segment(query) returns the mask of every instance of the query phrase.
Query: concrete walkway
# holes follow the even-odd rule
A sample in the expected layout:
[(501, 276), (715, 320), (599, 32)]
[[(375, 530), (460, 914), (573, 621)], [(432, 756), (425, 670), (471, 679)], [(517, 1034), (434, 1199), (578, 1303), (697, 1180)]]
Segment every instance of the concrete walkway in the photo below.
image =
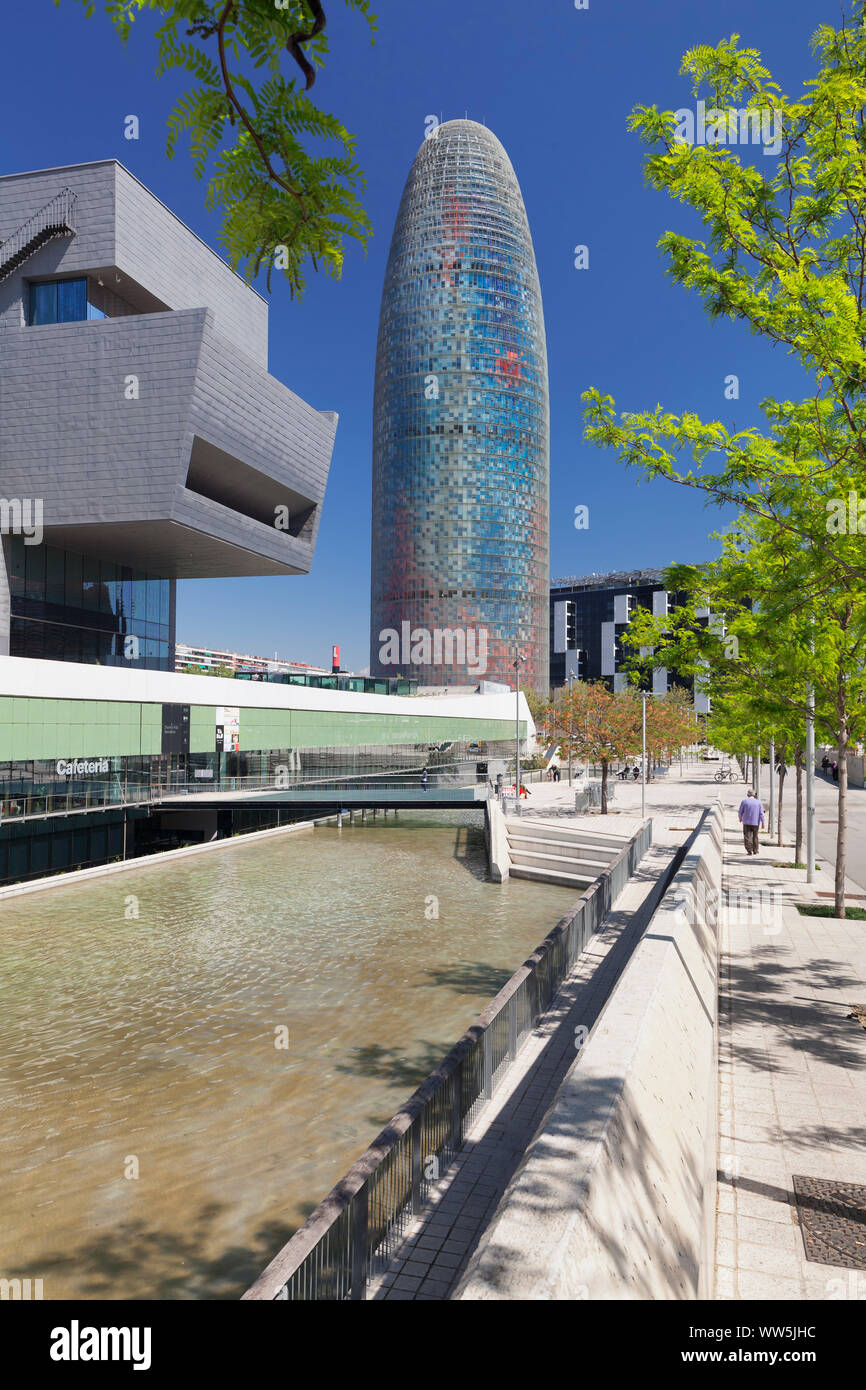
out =
[(833, 876), (823, 868), (810, 887), (803, 872), (772, 866), (793, 859), (793, 852), (764, 844), (760, 856), (747, 858), (735, 816), (727, 815), (725, 897), (721, 936), (720, 1030), (720, 1156), (719, 1160), (716, 1297), (723, 1299), (813, 1299), (866, 1297), (866, 1272), (808, 1261), (794, 1203), (794, 1175), (866, 1184), (866, 1029), (848, 1015), (851, 1002), (866, 1005), (866, 922), (801, 916), (792, 901), (828, 901)]
[[(654, 824), (654, 844), (603, 931), (595, 936), (491, 1104), (483, 1112), (459, 1156), (371, 1297), (407, 1300), (448, 1300), (526, 1149), (539, 1128), (574, 1057), (574, 1028), (592, 1025), (647, 922), (646, 899), (657, 876), (704, 809), (720, 798), (727, 811), (726, 859), (720, 927), (720, 1116), (716, 1292), (718, 1299), (819, 1299), (866, 1297), (866, 1273), (808, 1261), (794, 1206), (793, 1176), (866, 1184), (866, 1029), (847, 1016), (853, 1003), (866, 1004), (866, 923), (800, 916), (793, 901), (828, 902), (833, 872), (825, 864), (809, 886), (803, 872), (776, 866), (793, 860), (792, 847), (774, 847), (764, 835), (758, 858), (746, 857), (736, 815), (744, 784), (714, 784), (717, 764), (694, 760), (647, 787), (647, 807)], [(594, 825), (629, 834), (639, 818), (641, 786), (619, 783), (609, 817), (591, 816)], [(574, 792), (566, 784), (534, 784), (524, 814), (554, 819), (574, 807)], [(863, 891), (849, 880), (852, 896)]]
[[(494, 1097), (481, 1114), (456, 1161), (435, 1188), (430, 1203), (410, 1229), (407, 1238), (384, 1277), (370, 1289), (370, 1298), (395, 1300), (448, 1300), (520, 1161), (553, 1102), (559, 1088), (576, 1055), (575, 1029), (592, 1027), (650, 917), (646, 901), (685, 835), (669, 831), (661, 821), (654, 829), (654, 842), (599, 933), (595, 934), (558, 993), (552, 1007), (528, 1041)], [(592, 817), (593, 825), (630, 836), (640, 823), (635, 817)]]

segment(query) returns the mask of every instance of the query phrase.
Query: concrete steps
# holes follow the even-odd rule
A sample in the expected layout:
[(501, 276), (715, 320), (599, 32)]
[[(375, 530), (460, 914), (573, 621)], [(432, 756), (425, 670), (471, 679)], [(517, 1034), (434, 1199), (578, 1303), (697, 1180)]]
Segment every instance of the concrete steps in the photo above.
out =
[(543, 841), (528, 844), (524, 841), (519, 843), (509, 843), (509, 851), (513, 862), (529, 861), (533, 863), (548, 862), (576, 872), (581, 871), (594, 878), (609, 866), (608, 862), (580, 852), (580, 846), (562, 847), (564, 853), (557, 852), (557, 847)]
[(582, 890), (589, 886), (593, 879), (579, 877), (573, 873), (568, 873), (549, 868), (534, 868), (522, 863), (511, 863), (510, 876), (514, 878), (521, 878)]
[(511, 875), (574, 888), (580, 892), (605, 871), (621, 851), (624, 841), (617, 837), (580, 828), (546, 824), (528, 817), (510, 817), (505, 824)]
[(598, 846), (581, 839), (538, 835), (526, 830), (518, 831), (507, 829), (508, 845), (518, 850), (525, 848), (529, 851), (536, 850), (568, 854), (594, 862), (605, 868), (616, 857), (620, 850), (602, 846)]
[(527, 836), (540, 839), (555, 840), (571, 844), (578, 843), (586, 847), (608, 854), (613, 858), (621, 851), (626, 842), (625, 838), (576, 826), (554, 825), (526, 816), (518, 818), (506, 817), (506, 830), (509, 836)]

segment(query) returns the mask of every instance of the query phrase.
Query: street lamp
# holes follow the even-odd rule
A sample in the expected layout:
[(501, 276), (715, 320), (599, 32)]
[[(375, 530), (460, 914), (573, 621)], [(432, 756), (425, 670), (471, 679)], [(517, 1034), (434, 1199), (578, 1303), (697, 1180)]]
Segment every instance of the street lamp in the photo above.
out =
[(577, 676), (574, 671), (569, 671), (567, 678), (567, 686), (569, 705), (569, 741), (568, 764), (568, 786), (572, 787), (572, 755), (573, 733), (573, 707), (571, 703), (571, 699), (573, 694), (573, 683)]
[(646, 817), (646, 764), (647, 758), (646, 735), (646, 710), (647, 692), (642, 690), (642, 768), (641, 791), (641, 817), (643, 821)]
[(520, 688), (519, 671), (521, 664), (525, 664), (525, 659), (518, 653), (513, 663), (515, 674), (515, 723), (516, 745), (516, 805), (518, 814), (520, 807), (520, 717), (519, 702)]

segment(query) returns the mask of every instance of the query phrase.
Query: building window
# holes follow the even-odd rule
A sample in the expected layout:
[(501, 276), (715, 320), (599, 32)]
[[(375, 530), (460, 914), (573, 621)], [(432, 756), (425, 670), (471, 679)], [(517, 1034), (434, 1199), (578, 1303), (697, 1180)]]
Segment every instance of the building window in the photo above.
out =
[(10, 545), (11, 628), (10, 655), (160, 670), (173, 669), (171, 637), (171, 580), (138, 572), (115, 562), (84, 556), (52, 546), (26, 546), (22, 537), (13, 536)]
[(97, 296), (91, 294), (87, 278), (30, 283), (30, 311), (29, 322), (31, 326), (106, 318), (106, 312), (93, 301)]

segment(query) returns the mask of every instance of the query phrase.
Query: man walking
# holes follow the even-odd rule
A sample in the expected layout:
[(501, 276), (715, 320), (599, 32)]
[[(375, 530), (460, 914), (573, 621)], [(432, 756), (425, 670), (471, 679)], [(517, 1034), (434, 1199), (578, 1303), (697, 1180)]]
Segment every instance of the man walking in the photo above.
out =
[(738, 809), (738, 818), (743, 828), (744, 845), (748, 855), (757, 855), (759, 848), (759, 828), (765, 827), (765, 819), (763, 807), (753, 789), (749, 789), (746, 796), (742, 801)]

